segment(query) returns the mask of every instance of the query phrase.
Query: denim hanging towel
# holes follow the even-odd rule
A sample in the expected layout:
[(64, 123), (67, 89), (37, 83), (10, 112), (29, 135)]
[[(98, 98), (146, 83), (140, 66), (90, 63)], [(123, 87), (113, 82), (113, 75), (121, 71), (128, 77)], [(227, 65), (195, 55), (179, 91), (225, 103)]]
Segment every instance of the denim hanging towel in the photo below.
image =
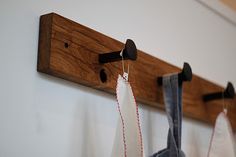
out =
[(167, 75), (163, 77), (163, 91), (165, 107), (169, 125), (168, 137), (167, 142), (167, 148), (164, 149), (152, 155), (151, 157), (185, 157), (184, 153), (181, 149), (181, 140), (182, 120), (182, 85), (179, 84), (178, 78), (178, 74), (170, 74), (172, 75)]

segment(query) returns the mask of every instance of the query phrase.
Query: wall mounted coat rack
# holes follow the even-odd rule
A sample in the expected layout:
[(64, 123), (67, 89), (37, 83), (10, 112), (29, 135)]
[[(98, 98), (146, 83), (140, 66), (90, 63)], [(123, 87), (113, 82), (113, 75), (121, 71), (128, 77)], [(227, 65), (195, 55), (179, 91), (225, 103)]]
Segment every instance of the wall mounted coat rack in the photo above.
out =
[[(100, 33), (68, 19), (54, 13), (52, 13), (40, 16), (39, 46), (37, 71), (90, 87), (110, 93), (114, 94), (115, 92), (117, 76), (122, 73), (121, 62), (111, 62), (104, 64), (99, 63), (98, 57), (100, 54), (119, 51), (124, 48), (124, 44), (118, 41)], [(181, 69), (143, 52), (138, 49), (138, 58), (135, 62), (130, 61), (130, 66), (132, 71), (129, 76), (133, 89), (133, 90), (138, 102), (154, 107), (164, 109), (162, 91), (162, 87), (157, 85), (157, 78), (162, 76), (164, 74), (181, 71)], [(214, 124), (216, 117), (222, 110), (222, 100), (217, 100), (204, 102), (202, 98), (205, 94), (217, 92), (223, 90), (223, 88), (198, 76), (193, 74), (191, 83), (185, 83), (183, 91), (183, 112), (185, 116), (205, 122), (210, 124)], [(230, 103), (228, 115), (234, 129), (236, 130), (236, 99), (234, 98)]]

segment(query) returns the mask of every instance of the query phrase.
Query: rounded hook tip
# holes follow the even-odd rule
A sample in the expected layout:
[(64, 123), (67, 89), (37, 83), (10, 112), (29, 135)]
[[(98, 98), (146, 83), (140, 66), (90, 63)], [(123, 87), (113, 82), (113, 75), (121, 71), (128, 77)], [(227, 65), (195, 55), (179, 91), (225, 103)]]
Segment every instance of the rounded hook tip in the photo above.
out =
[(235, 94), (235, 90), (233, 84), (230, 82), (229, 81), (225, 90), (225, 92), (230, 98), (234, 98)]
[(192, 70), (189, 64), (185, 62), (183, 68), (182, 73), (184, 77), (184, 80), (187, 81), (191, 81), (192, 79)]
[(135, 44), (131, 39), (127, 39), (126, 44), (125, 42), (124, 54), (122, 55), (126, 55), (123, 57), (126, 57), (132, 60), (136, 60), (137, 58), (137, 49)]

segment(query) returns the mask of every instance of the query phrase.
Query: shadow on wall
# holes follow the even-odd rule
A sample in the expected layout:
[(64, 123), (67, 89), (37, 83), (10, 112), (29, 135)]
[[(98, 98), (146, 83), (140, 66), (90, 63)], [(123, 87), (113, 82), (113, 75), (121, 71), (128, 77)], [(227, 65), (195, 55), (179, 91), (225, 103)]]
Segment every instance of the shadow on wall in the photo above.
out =
[[(92, 119), (95, 116), (90, 116), (91, 112), (89, 108), (90, 105), (87, 101), (87, 99), (83, 99), (83, 100), (79, 102), (80, 105), (77, 105), (73, 120), (72, 127), (72, 131), (70, 140), (71, 142), (70, 147), (70, 151), (68, 152), (72, 153), (68, 156), (74, 157), (83, 156), (83, 157), (87, 157), (88, 156), (93, 157), (97, 156), (96, 151), (100, 146), (99, 141), (99, 136), (96, 136), (96, 126), (92, 126), (94, 125), (92, 121), (96, 121)], [(82, 103), (83, 107), (83, 109), (81, 106)]]
[(107, 99), (111, 100), (115, 100), (115, 99), (114, 95), (101, 91), (79, 84), (69, 81), (56, 77), (46, 74), (38, 72), (37, 73), (37, 78), (45, 80), (50, 82), (54, 84), (57, 84), (61, 86), (65, 86), (75, 89), (77, 89), (84, 92), (93, 94), (97, 96), (105, 97)]
[(118, 114), (116, 111), (116, 106), (111, 104), (116, 102), (108, 103), (111, 101), (101, 101), (105, 98), (97, 98), (95, 103), (93, 99), (87, 99), (88, 97), (83, 99), (79, 99), (74, 112), (73, 115), (71, 127), (69, 151), (71, 157), (79, 157), (77, 156), (86, 157), (96, 157), (100, 156), (104, 157), (109, 156), (113, 144), (113, 140), (115, 133), (115, 129), (117, 124), (117, 120)]
[(188, 149), (189, 152), (188, 153), (189, 156), (194, 157), (199, 157), (201, 156), (200, 149), (200, 143), (199, 143), (197, 135), (194, 129), (193, 128), (189, 134), (188, 141), (187, 143), (191, 143), (191, 144)]
[[(70, 109), (67, 110), (73, 109), (71, 117), (69, 121), (70, 131), (70, 135), (67, 134), (68, 138), (68, 156), (73, 157), (79, 157), (77, 156), (86, 157), (91, 157), (104, 156), (104, 151), (107, 155), (107, 153), (103, 146), (105, 146), (104, 141), (111, 141), (111, 139), (104, 139), (104, 135), (103, 128), (106, 133), (107, 126), (103, 127), (107, 124), (101, 124), (100, 121), (103, 121), (106, 117), (113, 113), (112, 109), (116, 107), (114, 102), (114, 106), (106, 102), (110, 102), (115, 100), (115, 96), (110, 94), (80, 85), (61, 79), (57, 78), (44, 74), (39, 73), (39, 79), (55, 84), (59, 86), (66, 86), (75, 90), (74, 95), (78, 89), (78, 96), (76, 104), (70, 104)], [(104, 110), (104, 112), (111, 111), (111, 113), (107, 113), (103, 116), (100, 115), (103, 114), (100, 110)], [(38, 129), (40, 132), (40, 118), (38, 118), (39, 124)], [(112, 120), (108, 120), (110, 123), (115, 117), (111, 117)], [(101, 106), (106, 109), (100, 109)], [(103, 101), (104, 98), (107, 101)], [(110, 143), (108, 143), (109, 147), (110, 147)], [(70, 110), (66, 113), (71, 112)], [(82, 93), (79, 91), (83, 91)], [(105, 102), (105, 104), (102, 103)]]

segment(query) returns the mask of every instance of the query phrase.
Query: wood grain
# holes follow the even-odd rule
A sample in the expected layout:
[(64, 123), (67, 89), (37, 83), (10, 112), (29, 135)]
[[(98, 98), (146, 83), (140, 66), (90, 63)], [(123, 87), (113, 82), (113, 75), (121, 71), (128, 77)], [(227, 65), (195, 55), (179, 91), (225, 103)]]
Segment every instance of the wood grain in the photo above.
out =
[[(39, 43), (38, 60), (38, 71), (57, 77), (110, 93), (115, 94), (117, 76), (122, 73), (121, 62), (116, 62), (104, 64), (98, 64), (98, 54), (121, 50), (125, 44), (100, 33), (63, 17), (54, 13), (51, 13), (46, 15), (41, 16), (40, 21)], [(162, 91), (162, 87), (158, 86), (156, 81), (157, 77), (167, 73), (180, 72), (179, 68), (143, 52), (138, 49), (138, 59), (135, 61), (125, 61), (125, 63), (129, 62), (131, 70), (129, 77), (137, 101), (143, 104), (162, 109), (164, 109)], [(222, 110), (222, 105), (220, 100), (206, 103), (202, 102), (202, 95), (204, 94), (222, 90), (223, 88), (194, 74), (193, 79), (191, 83), (185, 83), (183, 88), (183, 112), (185, 116), (211, 124), (214, 124), (216, 117)], [(236, 106), (232, 105), (229, 108), (229, 117), (234, 129), (236, 129)], [(104, 84), (100, 79), (100, 72), (103, 68), (107, 76), (107, 80)], [(230, 104), (235, 104), (236, 100), (230, 100)]]
[(219, 0), (228, 7), (231, 8), (235, 13), (236, 9), (236, 1), (234, 0)]

